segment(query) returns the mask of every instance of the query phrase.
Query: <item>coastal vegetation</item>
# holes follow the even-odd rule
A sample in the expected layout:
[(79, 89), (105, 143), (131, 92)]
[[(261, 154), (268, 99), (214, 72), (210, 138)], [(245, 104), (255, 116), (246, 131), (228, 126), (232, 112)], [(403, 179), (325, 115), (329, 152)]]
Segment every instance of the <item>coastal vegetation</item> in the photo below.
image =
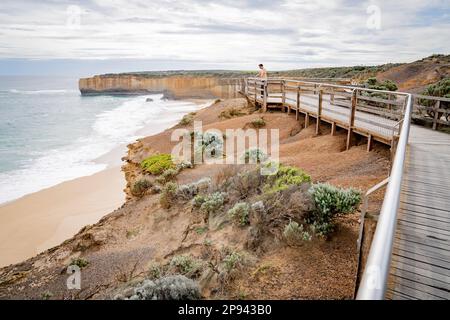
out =
[(192, 112), (184, 116), (183, 116), (182, 120), (179, 123), (179, 125), (183, 126), (187, 126), (193, 123), (194, 118), (196, 114), (196, 112)]
[(175, 165), (170, 154), (155, 154), (157, 155), (153, 155), (146, 159), (141, 162), (141, 167), (146, 171), (154, 175), (158, 175), (169, 169), (171, 169), (175, 168)]
[(145, 179), (140, 179), (134, 183), (131, 189), (132, 196), (133, 195), (137, 197), (142, 197), (146, 191), (152, 187), (153, 185), (149, 180)]

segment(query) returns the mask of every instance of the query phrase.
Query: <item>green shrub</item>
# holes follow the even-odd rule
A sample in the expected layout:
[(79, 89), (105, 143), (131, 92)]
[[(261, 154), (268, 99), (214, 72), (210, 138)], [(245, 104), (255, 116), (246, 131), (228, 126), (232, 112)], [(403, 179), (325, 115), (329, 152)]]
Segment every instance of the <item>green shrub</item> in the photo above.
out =
[[(424, 95), (438, 97), (450, 98), (450, 77), (449, 77), (427, 87), (422, 93)], [(434, 100), (424, 99), (419, 99), (418, 103), (424, 106), (430, 107), (434, 106), (436, 102)], [(440, 101), (440, 108), (445, 109), (450, 108), (450, 102)], [(434, 117), (434, 111), (429, 112), (428, 112), (431, 117)]]
[(206, 226), (202, 227), (197, 227), (195, 230), (198, 235), (201, 235), (207, 232), (208, 231), (208, 227)]
[(298, 223), (294, 221), (290, 221), (285, 227), (283, 232), (283, 236), (288, 244), (291, 245), (296, 245), (301, 243), (305, 241), (311, 241), (312, 237), (310, 233), (304, 230), (304, 226), (299, 224)]
[(258, 163), (258, 164), (267, 160), (268, 158), (266, 154), (261, 150), (257, 148), (256, 149), (252, 149), (248, 150), (244, 153), (244, 159), (245, 163)]
[(287, 166), (280, 165), (277, 173), (273, 176), (269, 177), (269, 181), (264, 187), (264, 193), (271, 193), (285, 190), (294, 185), (300, 185), (304, 183), (308, 183), (311, 182), (311, 177), (301, 169), (295, 167)]
[(154, 263), (152, 263), (149, 268), (148, 271), (148, 277), (151, 279), (157, 279), (161, 277), (163, 275), (164, 271), (161, 265)]
[(188, 276), (195, 276), (199, 274), (203, 267), (203, 263), (199, 260), (189, 255), (179, 255), (173, 257), (170, 263), (170, 265), (175, 271), (175, 272)]
[(164, 187), (160, 196), (160, 203), (162, 207), (168, 209), (173, 203), (176, 197), (177, 191), (177, 185), (172, 182), (168, 182)]
[(225, 194), (220, 192), (216, 192), (214, 193), (209, 195), (205, 197), (203, 202), (200, 207), (200, 210), (206, 214), (209, 214), (214, 213), (220, 210), (223, 206), (225, 202)]
[(206, 200), (206, 196), (202, 195), (197, 195), (193, 198), (192, 202), (193, 206), (197, 208), (200, 208), (202, 205)]
[(179, 125), (185, 126), (190, 125), (193, 121), (196, 114), (195, 112), (192, 112), (188, 114), (184, 116), (183, 116), (182, 120), (179, 123)]
[(236, 268), (241, 266), (243, 262), (243, 258), (241, 254), (238, 252), (234, 251), (232, 252), (226, 256), (225, 256), (223, 260), (225, 269), (228, 273), (232, 271)]
[(47, 290), (47, 292), (46, 290), (43, 294), (42, 292), (42, 300), (49, 300), (53, 297), (53, 293)]
[(245, 115), (245, 113), (240, 110), (236, 108), (232, 107), (233, 108), (230, 108), (221, 112), (219, 116), (220, 119), (230, 119), (235, 117), (239, 117)]
[[(131, 300), (196, 300), (201, 298), (201, 294), (199, 286), (196, 282), (182, 275), (170, 275), (153, 281), (148, 279), (143, 281), (141, 284), (134, 289), (134, 294), (128, 298)], [(123, 296), (119, 295), (114, 298), (117, 299), (123, 299)]]
[(361, 192), (353, 189), (344, 189), (333, 186), (329, 184), (316, 184), (311, 187), (309, 191), (311, 194), (316, 207), (309, 219), (316, 233), (320, 235), (325, 235), (332, 231), (333, 227), (333, 218), (338, 215), (350, 213), (356, 210), (360, 203), (362, 198)]
[(69, 265), (75, 265), (82, 269), (88, 266), (89, 264), (89, 263), (86, 259), (82, 258), (76, 258), (72, 259)]
[(265, 122), (264, 118), (261, 117), (261, 118), (256, 119), (251, 122), (251, 123), (254, 128), (261, 128), (266, 126), (266, 122)]
[(438, 97), (443, 97), (450, 98), (450, 77), (447, 77), (434, 84), (428, 86), (425, 91), (421, 94), (426, 95)]
[(132, 189), (131, 187), (131, 192), (133, 196), (140, 197), (142, 197), (148, 189), (152, 187), (153, 186), (151, 182), (146, 179), (140, 179), (134, 183)]
[(170, 154), (158, 154), (150, 157), (146, 159), (141, 162), (141, 167), (146, 171), (152, 174), (157, 175), (161, 174), (165, 171), (172, 168), (175, 168), (175, 164), (173, 163), (172, 158)]
[(168, 182), (172, 181), (175, 179), (179, 172), (178, 170), (173, 168), (170, 168), (166, 170), (155, 180), (159, 183), (163, 185), (164, 185)]
[(126, 231), (126, 235), (127, 239), (129, 239), (135, 237), (139, 234), (139, 230), (133, 229), (135, 230), (128, 230)]
[(392, 81), (390, 80), (385, 80), (382, 82), (378, 81), (375, 77), (370, 77), (372, 78), (367, 79), (365, 83), (365, 87), (371, 89), (379, 90), (392, 91), (397, 91), (398, 89), (397, 85)]
[[(200, 193), (205, 192), (210, 188), (211, 184), (211, 180), (208, 176), (208, 178), (203, 178), (195, 182), (188, 184), (179, 186), (177, 193), (177, 194), (181, 199), (185, 200), (189, 200), (194, 198), (200, 194)], [(194, 207), (200, 207), (203, 202), (200, 203), (202, 196), (199, 196), (193, 203)]]
[[(364, 82), (364, 87), (370, 89), (388, 91), (397, 91), (398, 89), (397, 85), (393, 82), (389, 80), (386, 80), (382, 82), (379, 81), (374, 77), (367, 79), (365, 83)], [(376, 97), (384, 99), (388, 99), (390, 98), (388, 94), (377, 92), (372, 92), (362, 91), (361, 94), (367, 96), (372, 97)], [(377, 106), (384, 107), (387, 105), (383, 103), (373, 102), (369, 102), (373, 104)]]
[(232, 218), (241, 226), (245, 226), (249, 224), (250, 223), (249, 216), (250, 206), (246, 203), (236, 203), (233, 208), (228, 211), (228, 215)]

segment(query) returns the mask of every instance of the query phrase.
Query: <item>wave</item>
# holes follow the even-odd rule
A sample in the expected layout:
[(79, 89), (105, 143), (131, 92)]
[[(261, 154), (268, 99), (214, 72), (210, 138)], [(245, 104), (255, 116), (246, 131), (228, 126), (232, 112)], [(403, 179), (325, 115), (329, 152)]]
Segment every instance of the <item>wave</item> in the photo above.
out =
[(62, 94), (78, 92), (77, 90), (60, 89), (56, 89), (36, 90), (24, 90), (14, 89), (10, 89), (8, 90), (1, 90), (0, 92), (6, 93), (19, 94), (30, 95), (49, 94)]
[[(38, 155), (30, 155), (32, 159), (20, 169), (12, 171), (0, 173), (0, 203), (13, 200), (30, 193), (38, 191), (72, 179), (93, 174), (108, 167), (108, 163), (100, 163), (95, 160), (119, 146), (130, 143), (142, 137), (139, 133), (145, 128), (145, 135), (156, 134), (177, 123), (181, 118), (185, 114), (203, 107), (192, 103), (180, 101), (162, 101), (162, 95), (153, 95), (149, 96), (141, 96), (128, 99), (116, 108), (97, 114), (90, 132), (72, 143), (61, 148), (50, 150), (44, 150)], [(148, 97), (153, 98), (154, 102), (145, 102)]]

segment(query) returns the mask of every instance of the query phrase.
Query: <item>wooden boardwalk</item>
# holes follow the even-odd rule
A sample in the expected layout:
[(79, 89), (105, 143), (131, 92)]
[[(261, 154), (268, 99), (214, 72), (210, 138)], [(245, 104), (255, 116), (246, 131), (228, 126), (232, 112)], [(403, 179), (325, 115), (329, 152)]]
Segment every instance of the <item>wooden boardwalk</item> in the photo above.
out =
[[(307, 83), (293, 81), (269, 80), (270, 85), (255, 81), (250, 85), (248, 83), (244, 92), (248, 99), (261, 106), (263, 110), (274, 108), (280, 108), (295, 113), (297, 118), (300, 113), (305, 115), (305, 126), (309, 126), (311, 117), (317, 119), (316, 124), (317, 134), (319, 130), (319, 122), (326, 122), (332, 125), (332, 135), (338, 127), (348, 130), (347, 148), (350, 147), (352, 134), (357, 134), (368, 138), (368, 149), (369, 151), (374, 140), (392, 146), (398, 136), (399, 120), (403, 117), (402, 110), (405, 103), (406, 93), (392, 93), (391, 100), (370, 96), (374, 93), (370, 89), (356, 88), (320, 83)], [(372, 107), (373, 103), (378, 103), (384, 107)]]
[[(430, 107), (416, 106), (417, 99), (410, 96), (408, 103), (404, 93), (397, 93), (393, 99), (380, 98), (372, 95), (370, 90), (362, 89), (353, 89), (347, 86), (336, 86), (324, 84), (298, 83), (289, 85), (289, 81), (269, 80), (270, 85), (262, 86), (260, 82), (253, 80), (253, 87), (245, 91), (248, 98), (265, 109), (273, 107), (295, 112), (296, 118), (302, 112), (305, 116), (305, 126), (309, 126), (309, 117), (316, 118), (316, 133), (320, 132), (318, 123), (324, 121), (332, 124), (332, 135), (337, 126), (348, 130), (347, 148), (349, 148), (351, 134), (355, 133), (368, 137), (368, 151), (372, 140), (377, 140), (390, 145), (392, 150), (396, 149), (395, 139), (402, 137), (402, 165), (397, 167), (395, 174), (399, 183), (395, 183), (396, 196), (390, 199), (399, 203), (399, 209), (389, 210), (395, 206), (386, 206), (384, 221), (376, 247), (372, 266), (383, 268), (383, 281), (386, 285), (380, 296), (365, 283), (361, 298), (372, 297), (394, 299), (431, 299), (446, 300), (450, 299), (450, 135), (422, 127), (411, 125), (409, 140), (404, 137), (399, 127), (405, 127), (404, 107), (408, 104), (409, 116), (413, 106), (418, 110), (423, 109), (430, 113)], [(442, 118), (448, 115), (448, 111), (441, 108), (438, 99), (433, 110), (434, 114), (433, 130), (439, 124), (449, 124)], [(403, 170), (403, 180), (398, 173)], [(392, 247), (392, 254), (385, 249)], [(394, 172), (390, 172), (392, 181)]]
[(405, 173), (403, 181), (399, 212), (388, 287), (387, 298), (394, 299), (450, 299), (450, 135), (412, 125), (410, 135)]

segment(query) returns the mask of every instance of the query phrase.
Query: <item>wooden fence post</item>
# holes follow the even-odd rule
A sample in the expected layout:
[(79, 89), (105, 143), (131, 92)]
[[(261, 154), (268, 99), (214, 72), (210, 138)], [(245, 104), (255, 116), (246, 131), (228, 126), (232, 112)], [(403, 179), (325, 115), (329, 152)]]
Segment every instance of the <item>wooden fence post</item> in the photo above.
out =
[(351, 107), (349, 119), (348, 135), (347, 137), (346, 150), (349, 150), (351, 145), (352, 132), (353, 130), (355, 117), (357, 102), (357, 91), (355, 88), (352, 93)]
[(320, 87), (319, 92), (318, 105), (317, 114), (316, 131), (316, 135), (318, 135), (320, 131), (320, 125), (322, 110), (323, 92), (323, 91)]
[(334, 87), (331, 87), (332, 94), (331, 92), (330, 96), (330, 104), (334, 104)]
[(281, 85), (282, 101), (282, 107), (283, 111), (285, 111), (286, 105), (286, 95), (285, 84), (285, 80), (281, 80)]
[(437, 128), (439, 117), (440, 100), (437, 100), (435, 104), (435, 112), (433, 121), (433, 125), (432, 129), (435, 130), (437, 130)]
[(268, 87), (267, 82), (264, 82), (263, 89), (263, 112), (267, 112), (267, 107), (268, 91)]

